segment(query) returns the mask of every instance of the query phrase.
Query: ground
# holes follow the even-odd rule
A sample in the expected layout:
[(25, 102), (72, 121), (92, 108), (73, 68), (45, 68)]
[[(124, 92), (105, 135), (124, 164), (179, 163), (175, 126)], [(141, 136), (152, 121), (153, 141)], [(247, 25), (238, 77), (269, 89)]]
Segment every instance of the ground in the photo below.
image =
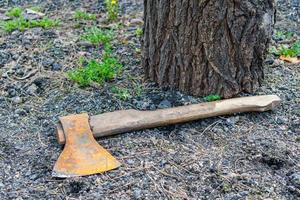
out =
[[(103, 2), (94, 0), (84, 1), (77, 0), (69, 1), (36, 1), (22, 0), (8, 1), (0, 0), (1, 13), (15, 5), (24, 7), (40, 6), (49, 17), (60, 19), (62, 23), (57, 27), (49, 29), (34, 28), (23, 32), (15, 31), (10, 34), (1, 32), (0, 43), (0, 199), (189, 199), (300, 199), (300, 93), (299, 89), (300, 65), (281, 62), (276, 55), (269, 54), (265, 64), (265, 82), (256, 94), (278, 94), (282, 99), (282, 105), (274, 111), (263, 113), (250, 113), (218, 117), (185, 124), (135, 132), (99, 139), (98, 142), (112, 153), (123, 164), (120, 168), (103, 174), (71, 179), (56, 179), (51, 176), (53, 166), (62, 150), (56, 139), (55, 128), (59, 116), (84, 112), (95, 114), (122, 109), (131, 108), (145, 110), (190, 104), (203, 101), (203, 98), (191, 97), (166, 88), (160, 89), (155, 85), (143, 80), (140, 52), (140, 40), (136, 35), (136, 29), (141, 27), (143, 1), (128, 1), (122, 9), (122, 16), (119, 21), (126, 25), (119, 27), (105, 22), (105, 13)], [(101, 27), (114, 26), (117, 32), (117, 38), (113, 41), (114, 51), (119, 58), (123, 66), (122, 74), (116, 79), (101, 86), (97, 85), (86, 88), (80, 88), (66, 77), (66, 71), (76, 66), (80, 55), (95, 58), (101, 58), (101, 46), (89, 46), (78, 39), (85, 26), (89, 26), (92, 22), (79, 24), (74, 20), (73, 13), (77, 8), (83, 8), (90, 12), (97, 14), (97, 24)], [(272, 44), (288, 43), (299, 38), (300, 32), (300, 3), (296, 0), (281, 0), (276, 2), (278, 7), (277, 15), (276, 30), (294, 32), (294, 37), (288, 40), (273, 39)], [(129, 98), (121, 99), (111, 91), (114, 86), (128, 89)]]

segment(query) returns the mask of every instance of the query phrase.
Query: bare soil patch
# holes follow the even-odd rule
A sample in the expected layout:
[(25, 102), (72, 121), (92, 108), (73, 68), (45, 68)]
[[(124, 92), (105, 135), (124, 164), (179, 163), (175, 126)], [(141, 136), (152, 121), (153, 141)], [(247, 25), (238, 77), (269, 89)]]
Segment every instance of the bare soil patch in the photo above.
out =
[[(260, 114), (252, 113), (208, 119), (186, 124), (135, 132), (97, 140), (123, 163), (119, 169), (104, 174), (72, 179), (55, 179), (51, 177), (52, 168), (62, 149), (56, 140), (54, 129), (59, 116), (84, 112), (95, 114), (122, 109), (131, 108), (145, 110), (177, 106), (200, 102), (203, 98), (190, 97), (167, 88), (159, 89), (154, 84), (143, 82), (143, 72), (140, 61), (140, 40), (135, 33), (142, 19), (143, 1), (127, 1), (126, 10), (122, 21), (126, 25), (116, 28), (117, 36), (113, 43), (114, 52), (119, 58), (123, 66), (123, 71), (120, 77), (100, 87), (80, 88), (66, 78), (65, 71), (76, 67), (80, 54), (92, 58), (101, 58), (102, 46), (89, 46), (78, 39), (89, 22), (83, 23), (79, 28), (71, 13), (80, 7), (98, 15), (96, 24), (101, 27), (113, 26), (104, 22), (105, 14), (102, 1), (83, 1), (79, 0), (67, 1), (15, 1), (0, 1), (0, 8), (4, 10), (16, 5), (21, 7), (40, 6), (47, 15), (61, 20), (60, 26), (49, 29), (34, 28), (23, 32), (15, 31), (10, 34), (1, 32), (0, 39), (0, 193), (0, 199), (224, 199), (300, 199), (300, 66), (286, 63), (279, 60), (277, 56), (270, 54), (265, 64), (265, 82), (257, 94), (277, 94), (283, 99), (282, 107), (274, 111)], [(295, 32), (294, 39), (299, 39), (300, 5), (298, 0), (279, 0), (276, 30)], [(124, 100), (118, 98), (111, 90), (116, 86), (128, 89), (132, 97)], [(273, 39), (272, 44), (289, 42)]]

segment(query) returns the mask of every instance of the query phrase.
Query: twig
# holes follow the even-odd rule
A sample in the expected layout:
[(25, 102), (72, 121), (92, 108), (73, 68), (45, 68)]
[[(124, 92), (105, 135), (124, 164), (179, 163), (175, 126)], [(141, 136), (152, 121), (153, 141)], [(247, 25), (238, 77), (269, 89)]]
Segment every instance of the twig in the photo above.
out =
[(220, 123), (220, 120), (219, 120), (215, 122), (206, 127), (201, 133), (200, 135), (203, 135), (206, 131), (212, 127), (213, 128)]
[(121, 178), (132, 174), (133, 173), (134, 173), (148, 169), (152, 167), (152, 164), (151, 166), (140, 168), (137, 169), (132, 171), (127, 172), (127, 173), (120, 176), (116, 177), (112, 179), (109, 180), (112, 181), (113, 181)]
[(114, 192), (118, 190), (129, 186), (134, 184), (135, 183), (137, 182), (133, 181), (131, 182), (130, 182), (127, 184), (120, 186), (122, 187), (117, 187), (114, 189), (107, 192), (107, 194), (113, 193)]
[(13, 78), (17, 80), (24, 80), (30, 78), (30, 77), (35, 75), (38, 71), (39, 70), (33, 70), (26, 75), (22, 77), (18, 77), (14, 76)]
[(162, 174), (169, 177), (173, 178), (177, 180), (183, 180), (178, 177), (170, 174), (169, 174), (166, 172), (157, 168), (154, 166), (152, 167)]
[(167, 198), (168, 196), (164, 191), (160, 189), (161, 187), (161, 186), (157, 184), (155, 180), (148, 174), (146, 172), (146, 176), (151, 180), (154, 185), (155, 190), (157, 190), (161, 193), (165, 195)]

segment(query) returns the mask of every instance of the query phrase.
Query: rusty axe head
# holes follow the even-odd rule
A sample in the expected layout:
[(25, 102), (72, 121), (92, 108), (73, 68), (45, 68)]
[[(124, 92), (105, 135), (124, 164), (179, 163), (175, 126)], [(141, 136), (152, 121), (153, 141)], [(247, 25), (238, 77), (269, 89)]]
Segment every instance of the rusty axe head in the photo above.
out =
[[(100, 173), (114, 169), (120, 166), (120, 163), (106, 150), (97, 143), (93, 136), (89, 123), (89, 116), (86, 114), (81, 114), (77, 115), (73, 115), (60, 118), (60, 124), (58, 128), (58, 140), (61, 144), (61, 141), (66, 141), (65, 146), (63, 151), (59, 157), (54, 167), (52, 176), (57, 177), (63, 178), (70, 177), (82, 176)], [(60, 138), (64, 137), (63, 140)]]

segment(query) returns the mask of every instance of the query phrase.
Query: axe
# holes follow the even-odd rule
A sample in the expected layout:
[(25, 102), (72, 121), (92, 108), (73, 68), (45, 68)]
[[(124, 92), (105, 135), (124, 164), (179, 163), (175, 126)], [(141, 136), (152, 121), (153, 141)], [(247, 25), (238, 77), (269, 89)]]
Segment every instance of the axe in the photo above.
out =
[(246, 112), (262, 112), (271, 110), (278, 106), (281, 101), (279, 97), (275, 95), (266, 95), (262, 96), (244, 97), (225, 100), (210, 102), (152, 111), (124, 110), (106, 113), (94, 116), (88, 116), (88, 114), (81, 114), (62, 117), (57, 125), (57, 139), (60, 144), (65, 144), (64, 150), (59, 157), (53, 169), (53, 177), (59, 177), (63, 178), (90, 175), (105, 172), (116, 168), (120, 166), (120, 162), (96, 142), (95, 138), (107, 136), (133, 131), (181, 123), (192, 121), (200, 119), (224, 115)]

